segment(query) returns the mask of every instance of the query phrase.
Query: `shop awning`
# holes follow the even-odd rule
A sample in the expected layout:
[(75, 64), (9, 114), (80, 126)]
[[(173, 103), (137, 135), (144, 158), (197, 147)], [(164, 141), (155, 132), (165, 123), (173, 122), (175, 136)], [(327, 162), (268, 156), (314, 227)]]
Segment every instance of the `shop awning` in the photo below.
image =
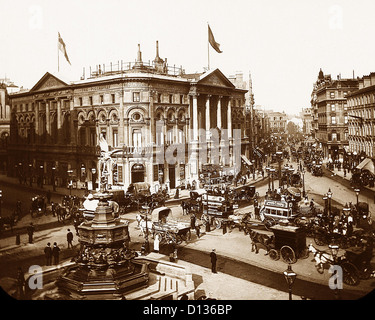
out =
[(375, 172), (374, 164), (372, 160), (373, 159), (367, 158), (363, 160), (356, 168), (362, 170), (367, 170), (374, 174)]
[(252, 164), (248, 158), (244, 155), (241, 155), (242, 160), (246, 163), (244, 164), (246, 164), (250, 166), (252, 166)]

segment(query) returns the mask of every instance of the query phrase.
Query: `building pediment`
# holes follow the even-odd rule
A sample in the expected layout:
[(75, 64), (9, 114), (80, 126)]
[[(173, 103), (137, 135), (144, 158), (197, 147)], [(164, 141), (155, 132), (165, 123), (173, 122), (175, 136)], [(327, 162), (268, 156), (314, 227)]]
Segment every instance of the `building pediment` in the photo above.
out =
[(67, 83), (55, 76), (48, 72), (34, 85), (34, 87), (29, 91), (42, 91), (52, 89), (65, 87), (69, 86)]
[(230, 88), (235, 88), (234, 84), (227, 78), (225, 76), (219, 69), (216, 69), (208, 73), (203, 74), (200, 78), (197, 84), (202, 85), (207, 85), (219, 87)]

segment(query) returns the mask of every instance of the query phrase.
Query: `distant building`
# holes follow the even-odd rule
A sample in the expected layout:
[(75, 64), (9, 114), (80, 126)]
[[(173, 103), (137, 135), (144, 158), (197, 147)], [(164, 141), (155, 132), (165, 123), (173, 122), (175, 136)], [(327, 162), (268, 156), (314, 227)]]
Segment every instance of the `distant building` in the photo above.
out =
[(288, 118), (285, 112), (281, 112), (267, 111), (267, 115), (269, 119), (269, 123), (271, 132), (273, 133), (282, 134), (286, 133)]
[(325, 76), (321, 68), (317, 80), (314, 84), (312, 95), (311, 103), (313, 118), (313, 123), (317, 120), (317, 129), (315, 126), (315, 138), (319, 145), (323, 149), (324, 156), (333, 160), (339, 159), (340, 154), (343, 154), (348, 146), (348, 113), (347, 96), (358, 89), (358, 79), (342, 79), (341, 76), (337, 76), (337, 79), (332, 79), (330, 74)]
[(10, 133), (11, 107), (10, 109), (9, 93), (18, 91), (18, 87), (6, 77), (4, 79), (0, 79), (0, 173), (5, 174), (8, 169), (8, 158), (7, 149)]
[(313, 119), (312, 108), (302, 108), (302, 110), (300, 114), (301, 120), (302, 118), (303, 126), (302, 131), (303, 135), (310, 137), (314, 136), (313, 135)]

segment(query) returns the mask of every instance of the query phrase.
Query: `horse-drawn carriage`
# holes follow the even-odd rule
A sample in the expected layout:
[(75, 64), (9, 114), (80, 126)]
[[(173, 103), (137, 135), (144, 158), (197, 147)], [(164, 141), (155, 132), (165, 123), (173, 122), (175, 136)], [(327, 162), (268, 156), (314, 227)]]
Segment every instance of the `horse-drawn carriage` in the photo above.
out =
[(323, 172), (321, 164), (314, 164), (312, 167), (311, 171), (314, 176), (323, 176)]
[(148, 202), (151, 195), (150, 186), (148, 183), (142, 182), (136, 182), (138, 183), (134, 183), (130, 184), (128, 188), (125, 196), (129, 198), (130, 200), (130, 207), (133, 208), (140, 208)]
[(306, 259), (309, 255), (309, 251), (306, 245), (306, 234), (301, 228), (294, 226), (277, 224), (271, 227), (274, 235), (270, 236), (250, 229), (249, 235), (252, 242), (252, 251), (258, 253), (260, 248), (264, 249), (272, 260), (279, 260), (281, 256), (285, 263), (295, 263), (299, 259)]
[(172, 215), (172, 210), (167, 207), (160, 207), (153, 210), (150, 218), (145, 210), (141, 210), (141, 213), (137, 217), (138, 222), (143, 234), (150, 233), (154, 238), (158, 236), (161, 245), (170, 243), (179, 244), (183, 241), (189, 241), (191, 236), (190, 229), (190, 222), (184, 221), (179, 221), (175, 219)]
[(260, 218), (264, 225), (267, 230), (271, 230), (271, 227), (275, 225), (280, 221), (285, 220), (289, 221), (294, 219), (297, 215), (297, 213), (293, 212), (293, 201), (287, 201), (283, 200), (279, 201), (275, 200), (265, 200), (263, 205), (260, 210)]
[(338, 256), (338, 251), (339, 247), (331, 246), (331, 249), (337, 250), (335, 255), (326, 251), (317, 249), (311, 243), (309, 246), (309, 251), (313, 253), (315, 262), (315, 267), (320, 274), (323, 274), (325, 269), (327, 269), (331, 266), (337, 266), (341, 267), (343, 274), (343, 282), (348, 285), (355, 286), (359, 284), (361, 280), (368, 280), (373, 274), (373, 269), (371, 265), (371, 261), (373, 254), (373, 240), (370, 236), (362, 247), (359, 246), (347, 248), (344, 254)]
[(203, 213), (201, 217), (202, 222), (204, 226), (208, 225), (214, 225), (219, 230), (224, 223), (231, 223), (230, 215), (233, 215), (234, 211), (234, 207), (233, 200), (229, 199), (228, 195), (220, 196), (216, 196), (205, 193), (202, 197)]
[(249, 202), (253, 200), (254, 198), (258, 198), (260, 193), (256, 192), (256, 186), (246, 185), (234, 189), (231, 196), (233, 201), (237, 202), (246, 201), (244, 202)]
[(46, 214), (46, 207), (47, 207), (46, 203), (46, 199), (44, 196), (38, 195), (34, 197), (31, 200), (30, 212), (32, 217), (34, 216), (34, 214), (38, 216)]
[(190, 199), (184, 200), (181, 201), (181, 204), (183, 211), (184, 214), (188, 214), (193, 213), (200, 216), (203, 212), (202, 197), (205, 193), (206, 195), (206, 190), (202, 189), (196, 189), (198, 190), (194, 190), (190, 191)]
[(301, 174), (299, 172), (295, 172), (290, 175), (290, 186), (295, 187), (302, 187), (302, 181)]

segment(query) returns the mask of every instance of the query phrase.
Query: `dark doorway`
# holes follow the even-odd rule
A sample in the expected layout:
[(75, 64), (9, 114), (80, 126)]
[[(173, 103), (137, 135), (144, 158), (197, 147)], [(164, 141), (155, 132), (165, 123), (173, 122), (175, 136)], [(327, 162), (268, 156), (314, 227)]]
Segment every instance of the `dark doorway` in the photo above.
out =
[(170, 185), (170, 189), (175, 189), (176, 185), (175, 169), (175, 165), (169, 165), (169, 175)]
[(143, 182), (144, 182), (144, 172), (145, 170), (143, 165), (141, 164), (135, 164), (134, 166), (133, 164), (131, 175), (132, 173), (132, 183)]

